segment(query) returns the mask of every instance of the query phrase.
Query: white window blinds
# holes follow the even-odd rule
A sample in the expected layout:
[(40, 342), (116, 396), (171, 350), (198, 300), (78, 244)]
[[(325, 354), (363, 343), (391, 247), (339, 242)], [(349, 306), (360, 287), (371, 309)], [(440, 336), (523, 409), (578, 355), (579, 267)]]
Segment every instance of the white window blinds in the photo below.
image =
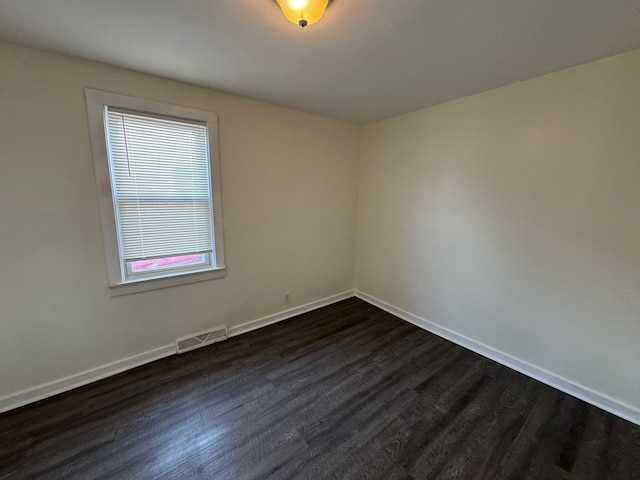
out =
[(145, 259), (213, 252), (212, 202), (207, 130), (205, 124), (152, 116), (107, 108), (107, 135), (114, 204), (123, 259), (127, 262)]

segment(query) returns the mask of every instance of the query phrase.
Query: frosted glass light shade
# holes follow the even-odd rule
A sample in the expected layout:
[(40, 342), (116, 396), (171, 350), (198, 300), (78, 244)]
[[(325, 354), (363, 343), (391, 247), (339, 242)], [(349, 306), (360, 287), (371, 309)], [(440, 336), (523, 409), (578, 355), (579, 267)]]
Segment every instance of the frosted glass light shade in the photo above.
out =
[(316, 23), (323, 15), (328, 4), (329, 0), (277, 0), (277, 2), (285, 16), (288, 19), (292, 22), (302, 27)]

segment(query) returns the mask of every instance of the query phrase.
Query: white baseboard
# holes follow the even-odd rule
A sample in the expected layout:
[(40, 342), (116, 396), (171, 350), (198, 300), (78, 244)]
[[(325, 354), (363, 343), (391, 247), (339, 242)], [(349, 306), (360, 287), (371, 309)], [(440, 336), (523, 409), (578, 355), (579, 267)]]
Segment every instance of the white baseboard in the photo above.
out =
[(115, 361), (89, 370), (31, 388), (0, 398), (0, 413), (20, 407), (73, 389), (145, 364), (171, 355), (176, 353), (175, 344), (160, 347)]
[[(640, 425), (640, 410), (585, 387), (565, 378), (457, 333), (360, 291), (349, 290), (344, 292), (245, 323), (228, 329), (229, 337), (240, 335), (346, 299), (355, 296), (404, 320), (459, 345), (535, 379), (620, 417)], [(8, 411), (69, 390), (91, 383), (176, 353), (175, 344), (160, 347), (113, 362), (73, 375), (28, 389), (0, 398), (0, 413)]]
[(355, 292), (357, 297), (410, 323), (510, 368), (575, 397), (640, 426), (640, 410), (596, 391), (510, 355), (455, 332), (365, 293), (360, 291)]
[[(174, 343), (131, 356), (76, 374), (8, 395), (0, 398), (0, 413), (8, 411), (88, 384), (145, 364), (177, 353)], [(322, 307), (355, 296), (355, 290), (350, 290), (344, 292), (245, 323), (228, 329), (229, 337), (240, 335)]]
[(355, 296), (355, 290), (350, 290), (312, 302), (289, 309), (275, 314), (270, 315), (239, 325), (228, 328), (228, 336), (231, 337), (252, 331), (281, 321), (337, 302)]

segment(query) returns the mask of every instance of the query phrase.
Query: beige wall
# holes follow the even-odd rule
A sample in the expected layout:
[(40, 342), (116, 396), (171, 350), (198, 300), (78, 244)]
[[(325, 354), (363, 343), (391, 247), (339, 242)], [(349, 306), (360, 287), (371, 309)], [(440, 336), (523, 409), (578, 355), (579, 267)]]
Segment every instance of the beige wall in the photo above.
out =
[[(217, 324), (235, 325), (353, 288), (356, 264), (358, 289), (459, 333), (622, 402), (640, 408), (640, 347), (640, 72), (640, 50), (359, 128), (346, 124), (152, 76), (0, 42), (0, 397), (172, 342), (174, 338)], [(83, 89), (88, 87), (214, 111), (219, 113), (227, 278), (112, 299), (106, 290), (107, 280)], [(283, 305), (283, 291), (292, 291), (292, 305)]]
[[(220, 324), (235, 325), (353, 288), (359, 131), (356, 126), (131, 71), (4, 43), (0, 49), (0, 397), (172, 342), (177, 337)], [(219, 124), (227, 277), (217, 280), (115, 298), (109, 295), (83, 88), (94, 88), (213, 111), (219, 114)], [(284, 291), (292, 291), (291, 305), (283, 305)]]
[(386, 302), (636, 408), (640, 408), (640, 160), (640, 49), (629, 53), (433, 107), (364, 127), (361, 148), (357, 288)]

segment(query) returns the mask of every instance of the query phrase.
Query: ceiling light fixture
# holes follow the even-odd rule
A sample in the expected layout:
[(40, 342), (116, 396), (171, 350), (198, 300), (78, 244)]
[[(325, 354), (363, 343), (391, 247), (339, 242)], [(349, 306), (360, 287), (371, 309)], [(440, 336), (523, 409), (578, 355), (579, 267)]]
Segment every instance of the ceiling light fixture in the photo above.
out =
[(277, 0), (277, 2), (285, 16), (288, 19), (292, 22), (302, 27), (315, 23), (322, 17), (329, 2), (329, 0)]

